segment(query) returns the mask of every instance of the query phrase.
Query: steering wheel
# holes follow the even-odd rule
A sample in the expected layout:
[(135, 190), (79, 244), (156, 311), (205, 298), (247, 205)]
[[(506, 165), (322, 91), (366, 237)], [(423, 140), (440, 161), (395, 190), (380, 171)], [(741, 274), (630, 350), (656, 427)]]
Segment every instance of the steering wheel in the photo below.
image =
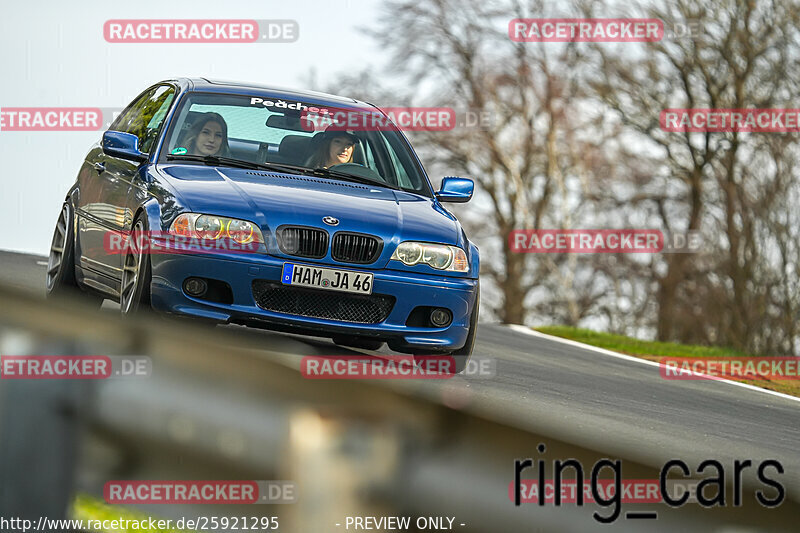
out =
[(340, 163), (342, 164), (331, 165), (330, 169), (350, 174), (359, 177), (375, 181), (378, 183), (383, 183), (386, 181), (374, 170), (359, 163)]

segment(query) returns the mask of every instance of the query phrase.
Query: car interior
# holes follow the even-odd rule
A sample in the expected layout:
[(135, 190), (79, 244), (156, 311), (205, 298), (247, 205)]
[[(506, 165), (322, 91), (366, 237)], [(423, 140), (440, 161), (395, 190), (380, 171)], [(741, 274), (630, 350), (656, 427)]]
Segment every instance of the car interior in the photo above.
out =
[[(307, 160), (317, 148), (323, 132), (317, 132), (314, 136), (290, 134), (283, 137), (279, 143), (260, 142), (249, 140), (239, 139), (229, 136), (228, 143), (231, 152), (230, 156), (234, 158), (257, 163), (277, 163), (304, 166)], [(204, 113), (198, 112), (189, 112), (182, 126), (177, 142), (170, 149), (183, 145), (196, 119)], [(353, 162), (362, 165), (366, 163), (362, 142), (357, 142), (354, 148), (353, 155)]]
[[(270, 163), (301, 166), (305, 166), (308, 159), (318, 147), (324, 133), (304, 128), (300, 114), (284, 114), (276, 113), (269, 116), (263, 125), (267, 128), (258, 132), (258, 124), (253, 132), (248, 132), (247, 138), (237, 137), (228, 132), (228, 144), (230, 151), (230, 157), (259, 164)], [(355, 134), (359, 140), (354, 147), (352, 163), (344, 172), (375, 181), (426, 194), (425, 190), (419, 177), (406, 172), (402, 163), (398, 158), (398, 150), (403, 153), (403, 148), (391, 145), (400, 141), (394, 138), (388, 138), (379, 132), (369, 131), (360, 131)], [(180, 131), (173, 135), (167, 146), (168, 154), (176, 148), (184, 146), (192, 126), (206, 110), (186, 110), (182, 113)]]

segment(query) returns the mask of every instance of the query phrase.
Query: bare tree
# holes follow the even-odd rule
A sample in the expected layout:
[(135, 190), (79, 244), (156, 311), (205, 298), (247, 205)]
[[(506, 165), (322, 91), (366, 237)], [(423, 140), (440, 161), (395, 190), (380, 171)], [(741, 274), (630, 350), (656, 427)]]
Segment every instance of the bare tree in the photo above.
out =
[(424, 132), (415, 135), (423, 149), (421, 154), (430, 168), (456, 170), (474, 179), (479, 189), (474, 202), (462, 218), (482, 245), (482, 274), (496, 290), (497, 298), (490, 302), (497, 317), (506, 323), (524, 323), (531, 312), (573, 325), (593, 312), (597, 300), (607, 292), (595, 278), (575, 275), (582, 260), (574, 256), (548, 256), (514, 253), (507, 242), (511, 230), (548, 227), (567, 228), (580, 221), (586, 206), (580, 201), (592, 160), (602, 158), (603, 136), (593, 123), (601, 118), (578, 109), (583, 91), (576, 79), (584, 60), (574, 45), (551, 47), (512, 42), (505, 31), (510, 19), (543, 8), (539, 2), (525, 8), (519, 3), (488, 3), (476, 0), (399, 0), (387, 2), (383, 28), (373, 33), (383, 48), (391, 54), (390, 64), (405, 73), (413, 88), (424, 94), (424, 104), (454, 107), (461, 114), (491, 117), (479, 127), (460, 127), (447, 132)]
[[(703, 230), (707, 238), (703, 256), (676, 254), (664, 258), (664, 273), (655, 276), (658, 307), (657, 334), (659, 339), (722, 344), (745, 350), (789, 350), (793, 333), (764, 329), (765, 313), (776, 290), (789, 296), (786, 273), (780, 273), (771, 246), (788, 253), (786, 235), (769, 234), (780, 226), (768, 221), (776, 211), (786, 213), (779, 204), (793, 174), (795, 135), (786, 135), (778, 141), (764, 139), (765, 134), (717, 133), (667, 133), (659, 127), (659, 112), (666, 108), (748, 108), (791, 107), (789, 98), (799, 90), (796, 66), (800, 50), (797, 37), (798, 7), (796, 2), (758, 2), (723, 0), (701, 3), (679, 0), (666, 7), (639, 6), (650, 16), (662, 19), (668, 30), (691, 20), (699, 34), (647, 44), (640, 55), (594, 45), (596, 67), (591, 81), (598, 97), (615, 112), (627, 129), (637, 135), (639, 146), (659, 151), (661, 163), (653, 166), (651, 189), (658, 189), (638, 198), (635, 206), (657, 213), (663, 228), (676, 231)], [(585, 12), (608, 17), (611, 5), (592, 3)], [(796, 297), (784, 303), (796, 311)], [(768, 339), (778, 334), (783, 340)]]
[[(667, 6), (576, 0), (565, 8), (541, 1), (391, 0), (385, 3), (382, 26), (371, 32), (389, 57), (390, 69), (380, 78), (368, 72), (349, 73), (328, 86), (383, 105), (440, 105), (492, 119), (478, 127), (411, 133), (429, 171), (464, 174), (477, 182), (476, 200), (466, 209), (456, 211), (482, 249), (482, 275), (494, 316), (505, 322), (599, 323), (620, 334), (650, 332), (662, 340), (724, 345), (759, 353), (796, 353), (800, 334), (800, 229), (798, 164), (800, 148), (796, 134), (668, 133), (659, 126), (659, 113), (664, 108), (702, 108), (791, 107), (800, 86), (799, 0), (754, 3), (742, 0), (715, 0), (701, 4), (678, 0)], [(705, 247), (698, 253), (643, 256), (514, 254), (507, 239), (512, 229), (633, 227), (662, 229), (668, 234), (702, 231)], [(656, 43), (514, 43), (505, 32), (511, 19), (545, 16), (651, 16), (665, 21), (666, 38)], [(688, 22), (695, 33), (676, 37), (670, 31)]]

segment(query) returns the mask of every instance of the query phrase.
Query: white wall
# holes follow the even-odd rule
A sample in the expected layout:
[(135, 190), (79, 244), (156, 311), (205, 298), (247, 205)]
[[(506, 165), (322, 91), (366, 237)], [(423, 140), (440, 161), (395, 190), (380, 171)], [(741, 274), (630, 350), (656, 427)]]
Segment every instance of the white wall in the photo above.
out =
[[(379, 51), (357, 28), (373, 25), (380, 3), (374, 0), (241, 0), (177, 2), (153, 1), (124, 2), (91, 0), (76, 2), (14, 2), (12, 7), (5, 5), (0, 16), (0, 107), (83, 107), (122, 108), (145, 87), (158, 80), (180, 76), (198, 76), (298, 88), (313, 67), (322, 82), (332, 74), (379, 61)], [(46, 253), (59, 207), (89, 147), (100, 138), (101, 132), (0, 132), (0, 249)], [(295, 19), (299, 25), (299, 39), (293, 43), (214, 44), (155, 44), (107, 43), (103, 36), (103, 23), (109, 19)]]

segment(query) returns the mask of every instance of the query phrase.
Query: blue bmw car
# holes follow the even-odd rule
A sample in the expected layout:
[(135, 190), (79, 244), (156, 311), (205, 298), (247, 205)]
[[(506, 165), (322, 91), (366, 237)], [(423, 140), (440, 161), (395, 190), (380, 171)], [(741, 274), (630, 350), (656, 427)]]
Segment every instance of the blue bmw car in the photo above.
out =
[[(392, 350), (414, 354), (455, 354), (457, 370), (463, 369), (474, 346), (479, 305), (479, 251), (444, 204), (471, 200), (473, 181), (447, 176), (436, 192), (405, 136), (376, 107), (356, 100), (329, 95), (198, 79), (176, 79), (158, 83), (142, 92), (119, 116), (89, 152), (63, 204), (50, 249), (46, 281), (48, 298), (72, 293), (99, 304), (104, 298), (118, 301), (124, 316), (150, 309), (163, 313), (327, 337), (342, 345), (376, 349), (386, 342)], [(354, 121), (347, 115), (366, 113), (385, 119)], [(197, 247), (174, 246), (177, 241)], [(125, 247), (112, 246), (124, 239)]]

